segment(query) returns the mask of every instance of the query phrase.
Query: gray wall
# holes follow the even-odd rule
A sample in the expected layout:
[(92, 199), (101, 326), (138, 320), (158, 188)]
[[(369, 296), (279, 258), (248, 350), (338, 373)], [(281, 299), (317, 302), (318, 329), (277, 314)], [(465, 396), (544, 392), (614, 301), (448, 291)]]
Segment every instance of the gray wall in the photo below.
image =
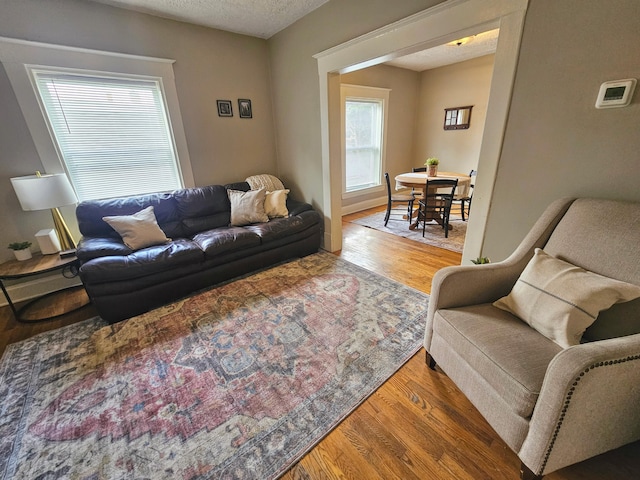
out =
[[(241, 180), (254, 173), (277, 173), (275, 140), (271, 94), (268, 46), (266, 40), (181, 23), (85, 1), (69, 0), (2, 0), (0, 7), (0, 36), (124, 53), (175, 59), (174, 69), (177, 89), (194, 176), (197, 186)], [(0, 67), (0, 188), (3, 228), (0, 232), (0, 246), (23, 239), (35, 240), (33, 236), (39, 229), (52, 227), (50, 212), (22, 212), (8, 178), (32, 173), (43, 169), (4, 69)], [(237, 98), (252, 99), (253, 119), (239, 119), (237, 112)], [(233, 100), (234, 118), (226, 118), (217, 116), (216, 99)], [(63, 212), (71, 228), (76, 230), (72, 207), (64, 207)], [(12, 258), (12, 253), (7, 248), (0, 248), (0, 260)]]
[[(323, 196), (318, 77), (314, 54), (442, 2), (435, 0), (340, 0), (327, 3), (267, 41), (188, 25), (77, 0), (3, 0), (0, 10), (0, 35), (18, 38), (145, 55), (175, 58), (176, 82), (197, 184), (217, 183), (238, 179), (258, 170), (278, 173), (298, 196), (320, 206)], [(531, 0), (526, 19), (510, 114), (494, 189), (483, 253), (500, 260), (510, 253), (548, 203), (563, 195), (586, 195), (639, 200), (640, 95), (637, 91), (631, 107), (597, 111), (593, 105), (601, 81), (640, 76), (638, 57), (640, 4), (637, 0)], [(3, 70), (0, 70), (0, 181), (3, 206), (1, 243), (17, 240), (49, 225), (46, 212), (21, 212), (7, 178), (31, 172), (40, 163)], [(215, 98), (253, 98), (255, 120), (218, 119), (215, 109)]]
[(302, 196), (318, 208), (322, 207), (323, 183), (321, 140), (319, 86), (317, 63), (313, 55), (351, 39), (440, 3), (443, 0), (407, 0), (391, 2), (387, 0), (334, 0), (325, 4), (286, 29), (269, 39), (278, 154), (278, 172), (288, 185), (293, 185), (293, 193)]
[[(552, 200), (566, 195), (598, 196), (640, 200), (640, 163), (638, 158), (640, 150), (640, 92), (636, 92), (632, 105), (624, 109), (596, 110), (593, 104), (602, 81), (633, 77), (640, 78), (640, 65), (638, 59), (640, 4), (637, 0), (531, 0), (526, 18), (510, 113), (493, 195), (483, 253), (497, 260), (504, 258), (513, 250), (543, 210)], [(439, 2), (397, 2), (354, 0), (330, 1), (269, 40), (270, 46), (280, 172), (295, 181), (308, 198), (316, 203), (322, 200), (322, 169), (317, 65), (312, 55)]]
[[(471, 169), (477, 169), (486, 115), (495, 55), (486, 55), (481, 57), (450, 65), (421, 72), (420, 94), (413, 166), (423, 166), (427, 158), (434, 156), (440, 159), (439, 170), (446, 171), (469, 173)], [(473, 105), (469, 129), (459, 130), (444, 130), (444, 108)]]
[(636, 90), (632, 106), (598, 111), (594, 106), (601, 82), (633, 77), (640, 80), (640, 55), (637, 47), (640, 43), (640, 3), (636, 0), (562, 0), (532, 0), (527, 13), (513, 97), (503, 150), (499, 165), (484, 251), (491, 257), (501, 258), (506, 255), (521, 238), (549, 202), (561, 196), (589, 196), (640, 201), (640, 91)]

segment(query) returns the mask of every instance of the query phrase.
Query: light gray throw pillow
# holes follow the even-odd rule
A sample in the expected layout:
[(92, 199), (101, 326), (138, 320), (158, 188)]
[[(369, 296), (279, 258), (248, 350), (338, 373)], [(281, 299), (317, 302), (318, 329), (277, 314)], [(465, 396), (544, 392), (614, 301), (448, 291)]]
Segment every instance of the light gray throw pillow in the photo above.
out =
[(610, 308), (613, 304), (632, 300), (640, 297), (640, 286), (616, 280), (593, 273), (551, 256), (537, 247), (532, 258), (519, 277), (510, 294), (496, 301), (493, 305), (514, 314), (542, 334), (564, 348), (579, 344), (585, 329), (595, 321), (600, 311)]
[(252, 190), (245, 192), (231, 189), (227, 191), (231, 206), (231, 217), (230, 226), (242, 226), (255, 223), (268, 222), (269, 218), (266, 213), (264, 205), (265, 203), (266, 191), (265, 187), (258, 190)]
[(106, 216), (102, 219), (109, 224), (121, 236), (124, 243), (133, 250), (136, 250), (150, 246), (166, 243), (170, 241), (159, 226), (156, 219), (153, 206), (149, 206), (142, 210), (131, 215), (123, 216)]

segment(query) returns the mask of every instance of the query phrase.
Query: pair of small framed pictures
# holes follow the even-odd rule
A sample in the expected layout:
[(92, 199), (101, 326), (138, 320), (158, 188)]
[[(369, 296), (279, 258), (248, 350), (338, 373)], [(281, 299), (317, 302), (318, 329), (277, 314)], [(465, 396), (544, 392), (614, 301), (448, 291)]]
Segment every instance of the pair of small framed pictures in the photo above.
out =
[[(233, 117), (232, 100), (217, 100), (217, 104), (218, 114), (221, 117)], [(238, 106), (239, 114), (240, 118), (252, 118), (252, 109), (251, 100), (247, 99), (238, 99)]]

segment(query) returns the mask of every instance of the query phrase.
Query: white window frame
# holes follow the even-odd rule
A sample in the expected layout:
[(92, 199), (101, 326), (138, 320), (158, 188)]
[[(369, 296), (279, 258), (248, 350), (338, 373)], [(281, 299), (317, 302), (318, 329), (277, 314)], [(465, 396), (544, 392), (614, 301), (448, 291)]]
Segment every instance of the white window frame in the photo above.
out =
[[(48, 44), (0, 37), (0, 59), (6, 71), (46, 173), (66, 173), (63, 161), (50, 131), (29, 73), (29, 68), (38, 67), (45, 68), (81, 70), (98, 75), (115, 75), (145, 78), (151, 77), (160, 79), (164, 95), (165, 107), (172, 132), (181, 180), (184, 187), (191, 187), (195, 185), (179, 104), (173, 69), (175, 60), (140, 56)], [(28, 175), (34, 172), (23, 172)]]
[[(373, 193), (378, 193), (386, 190), (384, 182), (384, 173), (386, 170), (386, 154), (388, 113), (389, 103), (390, 89), (385, 88), (346, 84), (341, 84), (340, 88), (341, 96), (341, 127), (342, 181), (342, 199), (354, 198)], [(374, 186), (349, 192), (346, 192), (346, 103), (348, 99), (382, 101), (382, 127), (380, 153), (381, 159), (379, 184)]]

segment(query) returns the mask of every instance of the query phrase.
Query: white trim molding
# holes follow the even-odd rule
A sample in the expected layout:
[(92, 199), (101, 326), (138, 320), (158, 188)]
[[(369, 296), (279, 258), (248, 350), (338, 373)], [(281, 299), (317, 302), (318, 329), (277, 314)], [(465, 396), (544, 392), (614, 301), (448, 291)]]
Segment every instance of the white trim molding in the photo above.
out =
[(84, 70), (109, 74), (120, 74), (134, 76), (161, 78), (170, 124), (172, 130), (182, 178), (185, 187), (191, 187), (195, 185), (178, 98), (173, 69), (174, 60), (95, 50), (0, 37), (0, 61), (4, 66), (43, 165), (43, 170), (49, 173), (64, 173), (64, 167), (49, 130), (40, 106), (28, 72), (28, 66), (36, 66)]

